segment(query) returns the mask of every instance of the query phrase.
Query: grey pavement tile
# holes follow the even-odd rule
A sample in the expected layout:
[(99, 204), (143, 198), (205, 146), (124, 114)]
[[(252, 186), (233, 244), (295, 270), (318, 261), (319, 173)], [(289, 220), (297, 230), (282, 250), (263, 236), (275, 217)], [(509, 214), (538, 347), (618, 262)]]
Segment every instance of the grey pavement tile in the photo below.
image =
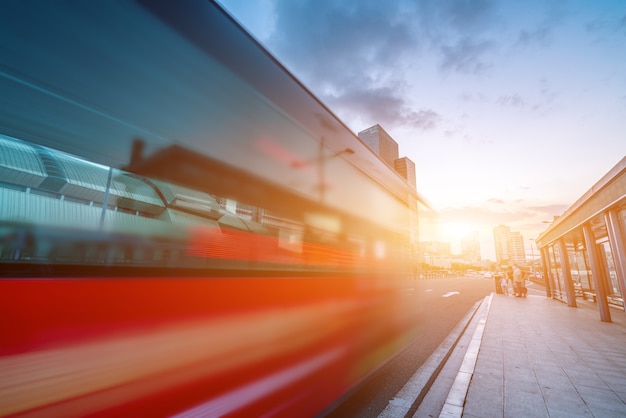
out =
[[(577, 412), (570, 409), (557, 409), (548, 407), (548, 411), (550, 418), (571, 418), (590, 417), (594, 417), (593, 413), (587, 409), (587, 411)], [(604, 418), (608, 418), (611, 416), (599, 416)]]
[(615, 395), (616, 396), (626, 403), (626, 385), (612, 385), (608, 387), (612, 390)]
[(488, 341), (490, 337), (487, 337), (483, 336), (483, 339), (481, 343), (481, 349), (499, 351), (500, 353), (503, 349), (502, 345), (497, 345), (493, 344)]
[(502, 352), (504, 357), (513, 356), (517, 356), (522, 355), (527, 358), (527, 347), (523, 343), (509, 342), (503, 342)]
[(600, 342), (603, 352), (617, 358), (622, 358), (626, 357), (626, 353), (623, 352), (623, 350), (620, 350), (621, 346), (626, 342), (626, 339), (623, 340), (617, 339), (613, 340), (605, 340)]
[(605, 382), (600, 379), (596, 373), (590, 372), (579, 372), (568, 370), (566, 370), (567, 375), (572, 383), (577, 387), (579, 386), (605, 389), (609, 389)]
[(497, 370), (488, 368), (476, 368), (474, 372), (474, 376), (479, 377), (484, 377), (488, 378), (493, 379), (501, 383), (502, 382), (504, 378), (504, 374), (502, 369)]
[(479, 358), (476, 363), (475, 370), (487, 373), (487, 372), (492, 374), (503, 375), (504, 371), (502, 362), (493, 362), (484, 360)]
[(517, 339), (513, 339), (509, 338), (503, 339), (502, 348), (504, 352), (512, 351), (517, 352), (521, 352), (526, 353), (527, 349), (524, 339), (521, 336)]
[(480, 348), (478, 352), (478, 358), (486, 359), (492, 361), (497, 361), (495, 360), (501, 361), (503, 358), (503, 349), (499, 348), (495, 348), (481, 343)]
[(560, 376), (566, 377), (564, 370), (559, 366), (557, 364), (544, 361), (538, 363), (534, 363), (531, 365), (536, 375)]
[(502, 323), (496, 320), (488, 319), (484, 329), (483, 333), (493, 339), (493, 344), (501, 344), (504, 333), (504, 327)]
[(532, 394), (541, 394), (542, 392), (538, 382), (534, 381), (521, 380), (509, 379), (505, 379), (504, 384), (504, 389), (505, 397), (509, 396), (518, 392), (526, 392)]
[[(611, 364), (610, 366), (605, 368), (605, 367), (600, 368), (601, 372), (606, 372), (614, 374), (621, 374), (622, 376), (626, 376), (626, 368), (624, 364)], [(626, 344), (624, 344), (625, 349), (626, 348)]]
[(601, 389), (585, 387), (577, 388), (583, 399), (589, 407), (591, 409), (604, 409), (624, 413), (626, 416), (626, 403), (617, 395), (613, 391)]
[(514, 368), (523, 369), (527, 369), (531, 367), (531, 363), (528, 358), (525, 354), (517, 353), (506, 353), (503, 359), (503, 364), (505, 369)]
[(580, 361), (581, 357), (577, 353), (572, 346), (576, 342), (567, 342), (567, 346), (563, 345), (558, 347), (552, 346), (550, 349), (554, 358), (561, 360), (568, 361), (575, 360)]
[(568, 358), (580, 358), (574, 347), (576, 343), (575, 341), (565, 343), (556, 345), (554, 344), (550, 345), (550, 350), (554, 353), (560, 357), (565, 356)]
[(471, 382), (464, 407), (464, 413), (483, 417), (502, 416), (504, 398), (503, 397), (502, 380), (482, 377), (474, 375)]
[(545, 352), (550, 350), (550, 347), (546, 340), (546, 336), (542, 333), (535, 333), (531, 334), (524, 334), (525, 344), (530, 347), (536, 350)]
[(471, 396), (466, 402), (463, 409), (463, 415), (467, 414), (469, 415), (481, 417), (498, 417), (503, 415), (504, 406), (503, 399), (493, 396), (484, 397)]
[[(462, 418), (485, 418), (485, 416), (483, 415), (475, 415), (467, 413), (464, 409), (462, 416)], [(498, 415), (494, 415), (492, 416), (496, 416)]]
[(485, 362), (490, 364), (495, 363), (501, 365), (503, 360), (503, 354), (502, 350), (494, 349), (488, 347), (484, 347), (481, 345), (479, 352), (478, 359), (477, 357), (477, 362)]
[(626, 343), (626, 339), (604, 338), (597, 338), (594, 342), (592, 348), (604, 354), (608, 354), (612, 356), (622, 357), (626, 354), (620, 349), (623, 344)]
[(595, 417), (600, 418), (624, 418), (626, 415), (625, 411), (616, 411), (600, 408), (593, 408), (592, 411)]
[(532, 347), (528, 347), (528, 357), (532, 364), (550, 363), (554, 362), (553, 354), (550, 350)]
[(616, 365), (614, 364), (606, 358), (588, 358), (584, 360), (586, 365), (596, 371), (606, 371), (621, 372), (618, 370), (616, 370)]
[[(568, 359), (563, 357), (559, 357), (557, 361), (557, 365), (561, 367), (565, 371), (569, 370), (573, 370), (580, 366), (580, 365), (584, 363), (579, 359)], [(594, 369), (585, 364), (586, 368), (590, 369)]]
[(564, 370), (559, 366), (552, 363), (546, 362), (542, 362), (544, 363), (533, 364), (533, 369), (536, 375), (549, 376), (553, 376), (566, 378), (567, 376)]
[(542, 390), (546, 405), (552, 415), (552, 411), (560, 411), (569, 413), (569, 416), (575, 417), (592, 416), (592, 414), (588, 406), (585, 404), (580, 395), (573, 387), (568, 388), (564, 387), (559, 387), (555, 388), (545, 388)]
[(531, 346), (529, 345), (527, 349), (529, 358), (534, 362), (539, 362), (544, 361), (548, 358), (553, 358), (553, 352), (547, 348), (535, 345)]
[(505, 368), (504, 376), (505, 380), (520, 380), (532, 382), (536, 382), (536, 376), (534, 371), (531, 367), (525, 368), (519, 367), (509, 368)]
[(598, 377), (605, 383), (608, 385), (626, 383), (626, 373), (622, 373), (618, 371), (611, 369), (596, 369), (595, 372)]
[[(609, 370), (615, 373), (626, 374), (626, 363), (622, 363), (618, 362), (614, 359), (609, 356), (606, 357), (610, 360), (607, 364), (607, 367), (603, 367), (603, 369)], [(625, 342), (625, 346), (626, 348), (626, 344)]]
[(563, 332), (562, 328), (557, 332), (549, 327), (543, 335), (543, 336), (547, 345), (551, 347), (556, 347), (564, 349), (570, 348), (570, 341), (567, 337), (568, 329)]
[(542, 332), (538, 332), (533, 335), (525, 336), (526, 343), (530, 344), (538, 350), (546, 351), (549, 350), (549, 345), (546, 340), (548, 338), (542, 330)]
[(626, 402), (626, 382), (606, 382), (606, 380), (604, 380), (608, 387), (621, 399)]
[(569, 418), (576, 417), (594, 417), (593, 413), (586, 405), (582, 404), (553, 403), (552, 403), (547, 403), (546, 405), (550, 418), (559, 417), (565, 417)]
[(553, 343), (549, 345), (550, 350), (556, 353), (560, 356), (564, 356), (563, 355), (574, 358), (575, 357), (580, 357), (576, 351), (575, 348), (576, 341), (566, 341), (556, 344)]
[(596, 347), (588, 346), (585, 341), (578, 340), (575, 344), (576, 344), (573, 348), (576, 354), (582, 358), (588, 358), (597, 355), (598, 350)]
[(504, 408), (502, 399), (498, 400), (492, 399), (484, 399), (481, 401), (473, 400), (465, 403), (463, 410), (463, 417), (467, 414), (471, 416), (486, 417), (499, 417), (503, 415)]
[(609, 364), (611, 363), (611, 359), (602, 351), (601, 350), (597, 350), (594, 354), (583, 357), (583, 361), (587, 364)]
[(479, 353), (476, 359), (476, 368), (483, 367), (489, 369), (498, 369), (502, 370), (505, 362), (501, 359), (495, 359), (491, 358), (485, 354)]
[(508, 323), (503, 326), (499, 330), (502, 337), (503, 342), (523, 342), (522, 336), (520, 332), (520, 325), (517, 323)]
[(606, 383), (610, 385), (615, 384), (626, 384), (626, 373), (622, 373), (617, 371), (609, 370), (611, 371), (605, 371), (602, 373), (598, 373), (598, 376)]
[(497, 391), (502, 392), (504, 386), (501, 378), (493, 376), (487, 374), (477, 373), (473, 373), (472, 379), (470, 383), (470, 387), (475, 386), (477, 390), (484, 389), (490, 392)]
[(562, 388), (567, 390), (572, 388), (572, 383), (567, 377), (555, 375), (552, 376), (548, 375), (537, 375), (537, 382), (540, 387), (544, 389), (551, 389)]
[(626, 402), (626, 391), (622, 390), (616, 390), (615, 392), (618, 397), (624, 402)]
[(594, 369), (585, 364), (581, 363), (579, 364), (573, 365), (564, 370), (569, 373), (570, 372), (579, 374), (588, 373), (595, 373)]
[(542, 390), (543, 395), (547, 403), (550, 402), (554, 403), (563, 402), (575, 402), (579, 403), (584, 404), (580, 395), (576, 389), (571, 383), (567, 383), (567, 384), (559, 386), (551, 387), (544, 387)]
[[(541, 394), (531, 393), (521, 391), (517, 391), (509, 395), (505, 395), (504, 402), (504, 417), (549, 417), (548, 410)], [(486, 418), (489, 415), (485, 415)]]

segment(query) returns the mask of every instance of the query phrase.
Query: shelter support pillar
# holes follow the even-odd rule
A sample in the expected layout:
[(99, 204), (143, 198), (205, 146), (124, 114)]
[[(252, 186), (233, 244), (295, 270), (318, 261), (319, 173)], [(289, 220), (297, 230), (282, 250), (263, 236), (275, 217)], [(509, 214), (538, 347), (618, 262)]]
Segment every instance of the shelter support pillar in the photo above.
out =
[(552, 297), (552, 287), (551, 278), (549, 274), (550, 269), (549, 262), (549, 258), (547, 254), (547, 248), (540, 248), (540, 252), (543, 272), (545, 291), (547, 297)]
[(562, 271), (565, 281), (567, 300), (568, 298), (568, 306), (573, 307), (577, 307), (573, 282), (571, 274), (571, 270), (569, 261), (569, 257), (564, 239), (565, 238), (560, 238), (558, 241), (560, 256)]
[(602, 322), (612, 322), (607, 297), (608, 296), (605, 281), (603, 275), (603, 270), (601, 265), (600, 254), (596, 242), (594, 234), (589, 223), (583, 224), (583, 232), (589, 260), (592, 272), (592, 277), (596, 291), (596, 297), (598, 309), (600, 314), (600, 318)]
[[(620, 226), (619, 216), (615, 210), (611, 210), (605, 213), (605, 220), (614, 263), (615, 263), (617, 279), (618, 284), (622, 298), (626, 301), (626, 256), (625, 241), (626, 237)], [(626, 303), (623, 304), (626, 310)]]

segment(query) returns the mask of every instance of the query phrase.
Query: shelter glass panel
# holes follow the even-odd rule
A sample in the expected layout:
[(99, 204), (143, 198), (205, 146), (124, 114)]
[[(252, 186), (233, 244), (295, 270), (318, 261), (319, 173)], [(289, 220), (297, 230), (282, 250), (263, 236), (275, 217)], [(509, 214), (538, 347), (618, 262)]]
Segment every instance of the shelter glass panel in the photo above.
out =
[(553, 245), (549, 247), (550, 263), (550, 273), (552, 278), (553, 288), (553, 296), (560, 300), (566, 301), (565, 285), (561, 268), (561, 259), (559, 251), (557, 245)]
[(567, 245), (570, 265), (571, 275), (574, 287), (576, 297), (582, 297), (584, 291), (589, 291), (589, 282), (586, 265), (585, 263), (583, 249), (580, 244), (572, 243)]
[(620, 297), (622, 296), (618, 285), (616, 269), (612, 251), (609, 243), (610, 242), (606, 241), (599, 246), (603, 250), (603, 254), (606, 261), (606, 264), (609, 281), (608, 280), (609, 288), (609, 295), (612, 295)]
[(589, 261), (588, 253), (585, 247), (583, 242), (578, 244), (578, 263), (581, 279), (581, 283), (584, 290), (594, 291), (594, 287), (593, 282), (591, 279), (591, 274), (592, 274)]

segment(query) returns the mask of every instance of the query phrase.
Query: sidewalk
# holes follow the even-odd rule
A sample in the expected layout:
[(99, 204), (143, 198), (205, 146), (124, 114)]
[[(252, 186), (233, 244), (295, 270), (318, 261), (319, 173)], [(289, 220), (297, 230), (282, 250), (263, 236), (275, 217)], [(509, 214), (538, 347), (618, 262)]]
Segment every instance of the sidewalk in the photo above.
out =
[(612, 323), (601, 322), (595, 303), (580, 301), (578, 308), (570, 308), (565, 304), (549, 298), (537, 290), (531, 290), (525, 299), (493, 293), (477, 353), (463, 405), (455, 410), (444, 407), (440, 416), (487, 417), (609, 417), (626, 416), (626, 313), (611, 308)]

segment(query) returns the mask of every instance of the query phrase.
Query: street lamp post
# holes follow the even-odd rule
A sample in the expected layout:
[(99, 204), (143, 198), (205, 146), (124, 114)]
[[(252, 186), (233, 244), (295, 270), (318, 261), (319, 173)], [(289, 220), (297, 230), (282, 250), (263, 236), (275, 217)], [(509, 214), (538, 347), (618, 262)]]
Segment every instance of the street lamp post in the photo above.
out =
[(531, 248), (531, 273), (533, 277), (534, 275), (534, 263), (535, 265), (534, 252), (533, 245), (534, 239), (528, 239), (530, 240)]

